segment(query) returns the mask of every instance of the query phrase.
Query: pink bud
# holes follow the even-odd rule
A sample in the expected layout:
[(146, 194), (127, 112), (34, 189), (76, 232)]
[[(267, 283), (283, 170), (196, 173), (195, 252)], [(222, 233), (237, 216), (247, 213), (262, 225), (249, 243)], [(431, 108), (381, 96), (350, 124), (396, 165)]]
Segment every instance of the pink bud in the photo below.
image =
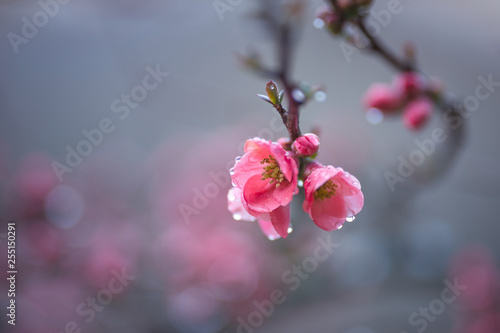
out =
[(404, 110), (403, 117), (404, 123), (406, 127), (412, 130), (417, 130), (421, 128), (427, 122), (431, 115), (433, 110), (433, 103), (427, 98), (423, 97), (409, 103)]
[(410, 98), (419, 94), (423, 89), (425, 85), (425, 80), (420, 74), (413, 72), (405, 72), (395, 77), (393, 83), (394, 89), (398, 92), (405, 98)]
[(312, 133), (308, 133), (301, 136), (294, 141), (292, 145), (292, 149), (297, 155), (305, 157), (312, 156), (318, 152), (319, 148), (320, 141), (318, 136)]
[(363, 104), (367, 110), (373, 108), (379, 109), (382, 113), (390, 113), (397, 110), (401, 103), (400, 97), (398, 95), (389, 85), (381, 83), (376, 83), (371, 85), (369, 89), (365, 93), (363, 97)]

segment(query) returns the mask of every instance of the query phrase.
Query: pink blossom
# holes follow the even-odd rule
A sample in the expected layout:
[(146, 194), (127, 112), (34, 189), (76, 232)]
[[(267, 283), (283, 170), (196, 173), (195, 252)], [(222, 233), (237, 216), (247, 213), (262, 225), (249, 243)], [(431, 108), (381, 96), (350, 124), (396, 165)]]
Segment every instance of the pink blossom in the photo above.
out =
[(298, 193), (297, 181), (298, 170), (297, 163), (294, 158), (277, 143), (268, 141), (258, 138), (254, 138), (246, 142), (244, 149), (245, 153), (235, 165), (233, 170), (232, 179), (235, 186), (242, 190), (242, 200), (248, 208), (249, 213), (255, 216), (255, 213), (269, 213), (282, 206), (287, 206), (291, 201), (294, 194)]
[(308, 133), (301, 136), (294, 141), (292, 145), (292, 150), (298, 155), (304, 157), (312, 156), (318, 152), (320, 143), (318, 136), (312, 133)]
[(279, 143), (267, 141), (259, 138), (254, 138), (246, 142), (244, 149), (245, 153), (235, 165), (233, 170), (232, 179), (236, 187), (241, 190), (241, 205), (249, 214), (267, 221), (271, 222), (276, 232), (284, 238), (287, 237), (290, 220), (289, 205), (294, 194), (298, 193), (297, 181), (298, 171), (297, 163), (292, 155), (284, 149)]
[(324, 230), (329, 231), (341, 228), (345, 220), (359, 213), (363, 206), (364, 198), (359, 181), (353, 176), (339, 168), (331, 166), (325, 167), (318, 163), (312, 163), (306, 169), (306, 178), (304, 183), (305, 195), (306, 197), (303, 206), (304, 211), (308, 213), (317, 226)]
[(428, 98), (422, 97), (411, 102), (405, 107), (403, 115), (403, 120), (406, 127), (412, 130), (417, 130), (426, 124), (432, 113), (433, 109), (433, 103)]
[(262, 232), (266, 235), (269, 240), (275, 240), (281, 237), (277, 232), (270, 221), (266, 221), (262, 219), (258, 219), (258, 222)]
[(394, 91), (392, 87), (386, 84), (382, 83), (376, 83), (371, 85), (365, 93), (363, 97), (363, 103), (365, 108), (368, 109), (375, 108), (379, 110), (384, 113), (391, 113), (397, 110), (400, 106), (402, 101), (399, 94)]

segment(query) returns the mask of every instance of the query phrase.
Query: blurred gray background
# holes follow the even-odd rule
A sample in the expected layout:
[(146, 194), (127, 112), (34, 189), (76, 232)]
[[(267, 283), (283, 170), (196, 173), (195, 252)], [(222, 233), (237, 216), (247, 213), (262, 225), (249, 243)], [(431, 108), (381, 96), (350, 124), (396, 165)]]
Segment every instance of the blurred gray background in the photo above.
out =
[[(20, 34), (24, 16), (30, 17), (41, 8), (35, 1), (1, 1), (0, 8), (0, 139), (9, 151), (8, 163), (15, 166), (23, 154), (37, 150), (44, 151), (63, 164), (67, 145), (74, 147), (84, 138), (81, 131), (95, 129), (103, 118), (110, 118), (116, 127), (94, 151), (105, 150), (119, 142), (130, 148), (119, 151), (133, 159), (142, 159), (166, 140), (185, 150), (190, 149), (186, 136), (196, 140), (228, 126), (245, 124), (248, 129), (235, 144), (234, 157), (239, 143), (268, 125), (274, 111), (254, 95), (264, 91), (266, 81), (241, 68), (235, 59), (235, 52), (242, 52), (250, 48), (261, 53), (264, 62), (274, 65), (274, 43), (250, 16), (256, 2), (247, 0), (219, 17), (211, 0), (151, 0), (143, 1), (121, 0), (74, 0), (59, 7), (59, 12), (15, 53), (7, 36), (11, 32)], [(497, 263), (500, 257), (498, 206), (500, 202), (500, 130), (500, 89), (491, 94), (467, 120), (464, 143), (457, 156), (435, 181), (422, 182), (412, 179), (396, 185), (396, 191), (391, 193), (384, 177), (384, 171), (397, 172), (399, 154), (406, 157), (415, 149), (414, 138), (427, 138), (432, 129), (441, 126), (437, 116), (421, 133), (408, 132), (396, 117), (373, 126), (365, 119), (360, 99), (372, 82), (390, 82), (395, 72), (377, 57), (356, 53), (348, 63), (339, 46), (340, 40), (312, 26), (313, 14), (322, 1), (310, 1), (297, 42), (293, 59), (293, 79), (326, 86), (327, 98), (324, 103), (310, 102), (301, 112), (301, 127), (306, 132), (319, 124), (322, 138), (321, 161), (344, 167), (360, 178), (365, 194), (365, 207), (351, 227), (360, 228), (344, 236), (354, 238), (350, 244), (363, 243), (363, 230), (377, 231), (380, 236), (377, 244), (388, 245), (387, 252), (398, 251), (388, 239), (406, 239), (409, 247), (429, 242), (425, 256), (438, 257), (436, 270), (444, 269), (451, 252), (468, 243), (482, 243), (495, 252)], [(495, 81), (500, 81), (500, 2), (493, 0), (466, 1), (462, 0), (401, 0), (403, 11), (391, 18), (390, 24), (383, 28), (380, 37), (395, 51), (408, 40), (416, 45), (419, 65), (427, 74), (441, 78), (459, 102), (476, 91), (479, 76), (492, 75)], [(351, 321), (352, 306), (361, 322), (376, 322), (378, 317), (394, 316), (394, 321), (384, 321), (385, 332), (399, 332), (408, 326), (407, 315), (436, 296), (443, 286), (431, 263), (426, 260), (407, 270), (423, 273), (425, 282), (412, 284), (398, 274), (394, 275), (376, 297), (352, 296), (343, 304), (328, 300), (291, 308), (272, 317), (261, 332), (326, 332), (328, 327), (344, 327), (342, 320)], [(112, 109), (111, 102), (142, 82), (148, 66), (170, 73), (123, 121)], [(399, 314), (394, 305), (407, 294), (412, 299)], [(439, 327), (450, 323), (441, 318), (429, 332), (441, 332)], [(380, 0), (374, 5), (375, 10), (387, 8), (387, 1)], [(179, 170), (171, 169), (172, 177), (181, 176)], [(425, 269), (430, 269), (430, 280), (425, 280)], [(440, 163), (437, 154), (429, 160)]]

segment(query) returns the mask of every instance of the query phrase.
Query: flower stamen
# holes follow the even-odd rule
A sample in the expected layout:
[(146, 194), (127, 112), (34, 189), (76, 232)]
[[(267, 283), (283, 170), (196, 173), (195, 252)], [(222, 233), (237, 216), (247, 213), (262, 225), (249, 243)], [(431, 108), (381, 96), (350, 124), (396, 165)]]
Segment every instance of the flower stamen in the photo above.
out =
[(282, 182), (284, 181), (285, 177), (283, 173), (281, 171), (277, 162), (273, 156), (269, 155), (270, 156), (265, 158), (259, 163), (263, 164), (267, 164), (263, 167), (263, 169), (261, 181), (262, 180), (270, 179), (269, 184), (271, 184), (276, 183), (276, 187), (279, 187)]
[(324, 184), (320, 187), (314, 192), (314, 199), (318, 200), (323, 200), (326, 198), (328, 199), (335, 195), (336, 189), (338, 186), (337, 184), (333, 183), (334, 182), (330, 179)]

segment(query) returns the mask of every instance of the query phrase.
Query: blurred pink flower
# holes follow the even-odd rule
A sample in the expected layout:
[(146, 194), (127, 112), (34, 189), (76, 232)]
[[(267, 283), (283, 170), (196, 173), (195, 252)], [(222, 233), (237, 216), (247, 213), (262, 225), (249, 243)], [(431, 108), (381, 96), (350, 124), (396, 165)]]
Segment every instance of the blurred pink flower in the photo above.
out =
[(57, 264), (59, 260), (63, 257), (68, 246), (66, 236), (63, 231), (46, 222), (48, 221), (37, 220), (36, 223), (31, 223), (23, 226), (23, 231), (19, 233), (20, 240), (27, 245), (19, 249), (22, 254), (23, 259), (33, 265), (38, 266), (49, 266)]
[(353, 176), (339, 168), (331, 166), (325, 167), (318, 163), (314, 162), (306, 168), (306, 178), (304, 183), (305, 195), (305, 200), (303, 206), (304, 211), (308, 213), (317, 226), (324, 230), (329, 231), (341, 228), (345, 220), (356, 215), (361, 211), (364, 202), (364, 198), (359, 181)]
[(397, 110), (401, 105), (402, 101), (400, 95), (396, 92), (395, 92), (391, 86), (383, 83), (373, 83), (365, 93), (363, 97), (363, 103), (365, 108), (368, 109), (375, 108), (379, 110), (384, 113), (391, 113)]
[(27, 155), (22, 161), (17, 174), (14, 178), (13, 185), (13, 191), (16, 195), (16, 199), (12, 205), (14, 209), (20, 216), (28, 218), (44, 218), (44, 208), (45, 200), (53, 188), (57, 186), (58, 182), (57, 178), (51, 166), (51, 161), (48, 156), (43, 153), (35, 152)]
[(319, 138), (316, 134), (308, 133), (303, 135), (298, 138), (293, 142), (292, 147), (293, 151), (298, 155), (304, 157), (312, 156), (318, 152), (320, 143)]
[[(282, 259), (271, 251), (267, 251), (250, 233), (236, 230), (243, 224), (234, 224), (219, 226), (207, 231), (197, 232), (183, 224), (179, 224), (171, 227), (161, 235), (153, 255), (159, 264), (154, 267), (163, 269), (169, 288), (176, 296), (194, 288), (205, 294), (211, 304), (201, 303), (203, 311), (223, 311), (228, 314), (244, 314), (251, 310), (251, 300), (267, 295), (274, 284), (281, 276), (283, 268), (275, 269), (283, 264)], [(184, 313), (187, 318), (196, 317), (194, 313), (189, 311)], [(174, 313), (180, 309), (181, 304), (172, 304)], [(190, 318), (195, 321), (200, 318)]]
[(460, 297), (461, 304), (464, 310), (469, 311), (474, 311), (487, 309), (493, 305), (499, 298), (500, 285), (499, 272), (493, 261), (489, 252), (481, 247), (472, 246), (463, 250), (457, 255), (452, 264), (451, 269), (450, 276), (456, 277), (460, 284), (466, 285), (467, 289), (463, 291)]
[(482, 314), (478, 317), (473, 320), (470, 324), (465, 326), (466, 327), (457, 331), (461, 333), (496, 333), (500, 332), (500, 313), (485, 313), (487, 314)]
[(412, 130), (417, 130), (426, 124), (430, 117), (433, 111), (433, 103), (428, 98), (422, 97), (410, 102), (405, 108), (403, 115), (403, 120), (406, 127)]

